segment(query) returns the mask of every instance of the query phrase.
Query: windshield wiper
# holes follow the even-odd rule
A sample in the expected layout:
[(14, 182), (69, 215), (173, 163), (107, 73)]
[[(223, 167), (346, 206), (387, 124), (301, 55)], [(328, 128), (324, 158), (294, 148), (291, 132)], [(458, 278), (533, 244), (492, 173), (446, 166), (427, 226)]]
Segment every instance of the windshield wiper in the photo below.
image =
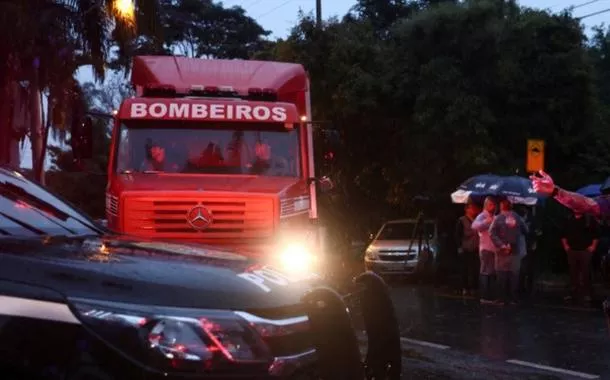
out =
[(96, 234), (81, 234), (67, 235), (61, 234), (63, 235), (48, 235), (47, 238), (49, 241), (58, 242), (70, 242), (78, 240), (84, 240), (94, 238), (99, 238), (100, 236)]
[(69, 215), (56, 207), (41, 199), (33, 195), (24, 189), (11, 183), (4, 182), (0, 182), (0, 195), (5, 197), (14, 202), (22, 201), (32, 205), (38, 209), (51, 213), (57, 218), (66, 221), (69, 217)]
[[(36, 234), (41, 235), (45, 235), (45, 232), (31, 225), (2, 212), (0, 212), (0, 216), (2, 216), (14, 223), (19, 225), (24, 228)], [(9, 234), (7, 233), (7, 235), (11, 235)]]
[[(63, 222), (65, 222), (70, 218), (95, 231), (101, 231), (100, 229), (84, 221), (77, 217), (72, 216), (49, 203), (33, 195), (29, 192), (19, 186), (6, 182), (0, 182), (0, 196), (4, 197), (13, 202), (24, 202), (32, 206), (35, 212), (57, 225), (71, 233), (75, 233), (73, 230), (52, 219), (49, 214)], [(45, 233), (39, 230), (41, 234)], [(6, 217), (10, 218), (7, 214)]]

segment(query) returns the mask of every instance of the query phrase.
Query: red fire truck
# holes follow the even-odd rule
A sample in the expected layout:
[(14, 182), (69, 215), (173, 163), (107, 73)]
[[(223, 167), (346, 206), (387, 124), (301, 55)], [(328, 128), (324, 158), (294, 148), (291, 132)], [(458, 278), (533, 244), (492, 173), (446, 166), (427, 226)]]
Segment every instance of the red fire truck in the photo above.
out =
[(308, 75), (300, 64), (247, 60), (212, 60), (170, 56), (141, 56), (134, 59), (131, 80), (137, 95), (124, 101), (116, 112), (109, 163), (106, 209), (108, 227), (114, 231), (146, 238), (230, 246), (253, 255), (279, 261), (286, 269), (301, 269), (319, 266), (323, 260), (323, 235), (317, 224), (316, 189), (333, 187), (327, 179), (315, 178), (309, 83)]

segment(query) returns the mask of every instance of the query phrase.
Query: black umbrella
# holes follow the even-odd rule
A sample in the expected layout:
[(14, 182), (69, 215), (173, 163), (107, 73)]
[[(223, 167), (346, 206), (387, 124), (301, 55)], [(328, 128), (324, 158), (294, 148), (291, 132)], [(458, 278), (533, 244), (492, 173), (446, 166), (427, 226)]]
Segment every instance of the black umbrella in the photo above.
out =
[(469, 199), (488, 196), (488, 195), (510, 199), (511, 203), (531, 206), (536, 205), (539, 198), (537, 194), (533, 189), (531, 181), (527, 178), (518, 176), (500, 176), (489, 174), (484, 175), (478, 175), (470, 178), (461, 184), (455, 192), (450, 195), (454, 203), (467, 203)]

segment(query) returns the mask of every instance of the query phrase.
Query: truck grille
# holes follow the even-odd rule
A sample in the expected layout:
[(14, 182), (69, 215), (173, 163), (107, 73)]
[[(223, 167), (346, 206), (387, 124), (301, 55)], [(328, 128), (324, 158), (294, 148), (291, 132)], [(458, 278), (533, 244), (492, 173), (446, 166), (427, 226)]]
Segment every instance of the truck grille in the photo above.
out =
[[(274, 223), (274, 199), (261, 197), (239, 198), (216, 196), (207, 194), (203, 197), (177, 196), (172, 198), (148, 197), (126, 197), (125, 202), (125, 231), (129, 234), (157, 238), (215, 239), (238, 238), (251, 239), (268, 237), (273, 233)], [(199, 205), (205, 207), (212, 215), (212, 221), (205, 229), (199, 230), (192, 227), (187, 220), (189, 211)]]
[(105, 202), (106, 213), (112, 216), (117, 216), (118, 214), (118, 197), (113, 195), (110, 193), (106, 193)]

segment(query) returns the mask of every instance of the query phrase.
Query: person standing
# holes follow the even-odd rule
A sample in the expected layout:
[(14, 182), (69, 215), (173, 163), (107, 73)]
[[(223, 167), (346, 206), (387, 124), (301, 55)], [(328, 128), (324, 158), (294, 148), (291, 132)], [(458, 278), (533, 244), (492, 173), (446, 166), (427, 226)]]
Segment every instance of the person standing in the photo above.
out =
[(490, 236), (489, 230), (495, 217), (496, 203), (492, 197), (486, 197), (484, 204), (484, 209), (475, 219), (472, 224), (472, 229), (478, 232), (479, 238), (479, 247), (480, 269), (479, 273), (480, 303), (487, 304), (493, 303), (493, 279), (495, 275), (495, 262), (496, 248)]
[(526, 207), (522, 207), (520, 212), (519, 212), (528, 228), (528, 234), (525, 238), (525, 246), (526, 250), (523, 254), (524, 256), (521, 261), (520, 280), (520, 295), (528, 297), (532, 295), (534, 287), (534, 278), (538, 259), (536, 255), (537, 243), (538, 236), (541, 232), (536, 224), (536, 220), (535, 219)]
[(456, 240), (458, 248), (458, 258), (460, 262), (461, 269), (462, 291), (462, 295), (473, 295), (477, 288), (477, 283), (479, 268), (479, 238), (477, 232), (472, 229), (472, 224), (479, 211), (479, 207), (470, 201), (465, 208), (465, 214), (458, 219), (456, 227)]
[(590, 302), (592, 297), (591, 274), (591, 260), (599, 242), (599, 225), (594, 218), (575, 212), (566, 225), (564, 231), (561, 241), (564, 249), (567, 255), (570, 273), (571, 295), (565, 298), (567, 299), (579, 300), (583, 298), (585, 302)]
[[(553, 178), (542, 170), (530, 177), (534, 191), (538, 194), (551, 197), (566, 207), (577, 213), (586, 214), (602, 220), (610, 217), (610, 195), (608, 191), (603, 191), (602, 196), (592, 199), (577, 193), (565, 190), (555, 184)], [(604, 309), (609, 328), (610, 330), (610, 299), (606, 299), (603, 304)], [(604, 183), (603, 188), (607, 188)]]
[(517, 294), (519, 277), (520, 264), (525, 248), (522, 246), (524, 242), (524, 236), (528, 234), (528, 229), (524, 221), (517, 213), (513, 211), (511, 202), (507, 199), (500, 200), (500, 214), (496, 216), (490, 227), (490, 236), (497, 250), (495, 268), (498, 282), (499, 298), (499, 304), (504, 304), (508, 302), (516, 304), (518, 300)]

